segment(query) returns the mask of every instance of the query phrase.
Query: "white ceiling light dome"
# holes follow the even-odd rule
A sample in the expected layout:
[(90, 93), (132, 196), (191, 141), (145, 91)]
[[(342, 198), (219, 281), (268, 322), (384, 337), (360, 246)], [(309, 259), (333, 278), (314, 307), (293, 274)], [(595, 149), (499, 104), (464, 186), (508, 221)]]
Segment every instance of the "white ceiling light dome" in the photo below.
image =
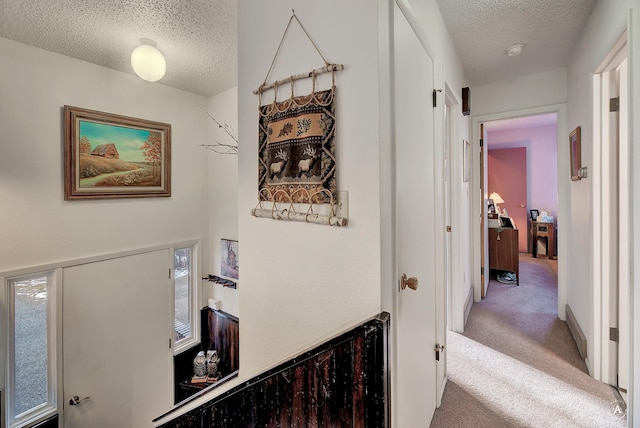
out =
[(520, 43), (521, 44), (516, 44), (507, 48), (505, 52), (509, 56), (516, 56), (522, 53), (523, 49), (524, 49), (525, 45)]
[(146, 81), (153, 82), (160, 80), (166, 74), (166, 62), (164, 57), (160, 51), (155, 48), (155, 42), (147, 39), (141, 39), (141, 45), (134, 49), (131, 55), (131, 64), (134, 71), (139, 77)]

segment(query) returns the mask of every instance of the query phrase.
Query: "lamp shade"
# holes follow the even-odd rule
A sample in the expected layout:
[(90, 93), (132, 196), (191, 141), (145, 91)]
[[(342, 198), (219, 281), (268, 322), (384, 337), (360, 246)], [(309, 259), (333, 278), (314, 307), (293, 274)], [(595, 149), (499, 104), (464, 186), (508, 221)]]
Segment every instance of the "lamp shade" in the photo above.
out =
[(166, 62), (161, 52), (152, 46), (143, 44), (134, 49), (131, 55), (131, 64), (133, 69), (138, 76), (144, 80), (151, 82), (159, 81), (166, 74)]
[(495, 204), (500, 204), (505, 202), (497, 192), (492, 192), (490, 196), (489, 195), (489, 199), (492, 199)]

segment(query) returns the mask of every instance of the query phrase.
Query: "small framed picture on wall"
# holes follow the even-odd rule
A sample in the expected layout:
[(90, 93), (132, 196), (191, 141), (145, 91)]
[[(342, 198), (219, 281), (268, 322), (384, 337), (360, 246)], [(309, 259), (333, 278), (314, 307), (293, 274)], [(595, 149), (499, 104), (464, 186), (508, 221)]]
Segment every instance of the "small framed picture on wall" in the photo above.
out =
[(239, 255), (238, 240), (221, 239), (221, 275), (227, 277), (235, 279), (239, 279)]
[(576, 181), (581, 180), (582, 177), (580, 176), (579, 172), (581, 168), (581, 127), (577, 126), (569, 135), (570, 151), (570, 158), (571, 166), (570, 164), (571, 180)]
[(470, 144), (468, 140), (463, 140), (463, 182), (469, 182), (470, 176), (470, 161), (471, 163), (470, 156), (471, 155), (470, 148)]

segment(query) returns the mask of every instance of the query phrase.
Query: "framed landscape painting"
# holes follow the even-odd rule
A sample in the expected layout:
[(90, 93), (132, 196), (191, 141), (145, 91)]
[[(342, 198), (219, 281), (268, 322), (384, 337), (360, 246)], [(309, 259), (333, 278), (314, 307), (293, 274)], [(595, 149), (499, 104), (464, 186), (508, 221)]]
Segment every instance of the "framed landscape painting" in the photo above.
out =
[(65, 170), (65, 200), (154, 197), (171, 197), (171, 125), (163, 123), (68, 106), (64, 106)]

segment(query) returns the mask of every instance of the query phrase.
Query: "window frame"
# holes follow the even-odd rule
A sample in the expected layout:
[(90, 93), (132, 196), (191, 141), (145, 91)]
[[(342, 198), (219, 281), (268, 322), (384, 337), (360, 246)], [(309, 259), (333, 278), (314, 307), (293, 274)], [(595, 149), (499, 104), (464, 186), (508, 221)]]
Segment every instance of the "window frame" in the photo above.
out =
[[(174, 355), (179, 354), (201, 343), (199, 332), (201, 327), (200, 324), (200, 314), (198, 309), (201, 297), (199, 267), (200, 241), (197, 242), (189, 242), (182, 245), (176, 245), (171, 248), (171, 276), (172, 298), (172, 319), (175, 320), (175, 294), (176, 288), (175, 267), (175, 252), (181, 250), (186, 249), (190, 249), (190, 281), (189, 285), (190, 295), (190, 313), (189, 315), (191, 326), (190, 336), (175, 341), (172, 346)], [(175, 325), (172, 325), (171, 334), (175, 338)]]
[[(5, 350), (1, 358), (5, 370), (1, 370), (5, 375), (2, 383), (5, 387), (3, 394), (3, 405), (5, 411), (2, 422), (8, 427), (25, 426), (57, 414), (61, 414), (60, 401), (62, 394), (62, 365), (61, 328), (61, 301), (60, 297), (62, 274), (62, 269), (56, 268), (25, 271), (12, 276), (0, 277), (6, 291), (1, 295), (5, 301), (4, 305), (7, 309), (2, 330), (6, 332), (1, 340)], [(47, 323), (47, 402), (19, 414), (15, 414), (15, 390), (16, 386), (15, 375), (15, 283), (41, 276), (47, 276), (47, 296), (46, 301), (47, 313), (46, 317)]]

